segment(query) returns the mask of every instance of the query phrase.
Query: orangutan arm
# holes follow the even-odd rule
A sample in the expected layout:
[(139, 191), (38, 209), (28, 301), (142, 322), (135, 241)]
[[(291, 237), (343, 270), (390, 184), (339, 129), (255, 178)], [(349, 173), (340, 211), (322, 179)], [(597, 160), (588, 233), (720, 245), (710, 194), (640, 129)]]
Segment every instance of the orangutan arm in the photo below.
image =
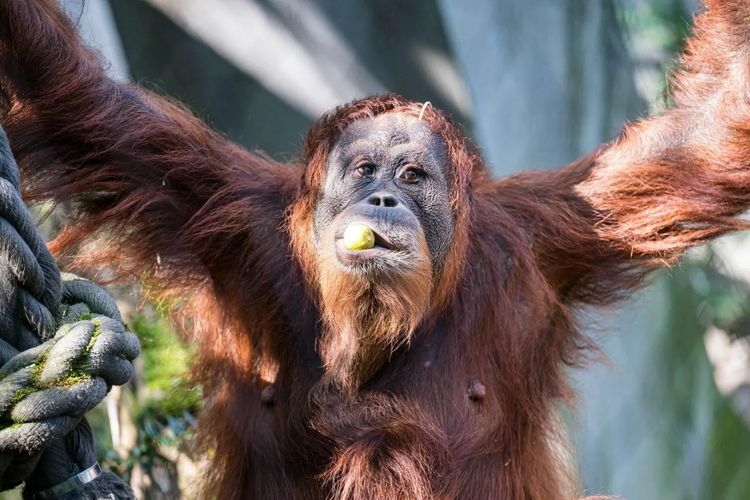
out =
[(748, 228), (748, 222), (739, 217), (750, 205), (750, 21), (750, 1), (746, 0), (706, 1), (706, 11), (697, 18), (695, 30), (682, 56), (680, 69), (671, 80), (673, 107), (661, 115), (630, 125), (619, 139), (559, 171), (526, 173), (496, 182), (491, 192), (532, 234), (538, 259), (549, 280), (567, 300), (593, 303), (605, 302), (638, 285), (645, 274), (659, 266), (672, 263), (687, 249), (728, 232)]
[(240, 280), (238, 269), (253, 276), (253, 283), (260, 282), (257, 262), (267, 264), (273, 274), (275, 262), (282, 270), (286, 244), (280, 232), (285, 210), (296, 187), (297, 169), (244, 150), (213, 131), (181, 106), (135, 86), (114, 82), (106, 74), (98, 54), (84, 45), (73, 25), (54, 0), (7, 0), (0, 3), (0, 76), (9, 107), (2, 121), (22, 171), (28, 199), (72, 202), (74, 220), (56, 241), (58, 250), (76, 243), (93, 234), (106, 234), (106, 245), (99, 246), (125, 270), (152, 276), (160, 274), (174, 284), (187, 285), (191, 279), (204, 280), (206, 272), (219, 286), (228, 287), (231, 280)]

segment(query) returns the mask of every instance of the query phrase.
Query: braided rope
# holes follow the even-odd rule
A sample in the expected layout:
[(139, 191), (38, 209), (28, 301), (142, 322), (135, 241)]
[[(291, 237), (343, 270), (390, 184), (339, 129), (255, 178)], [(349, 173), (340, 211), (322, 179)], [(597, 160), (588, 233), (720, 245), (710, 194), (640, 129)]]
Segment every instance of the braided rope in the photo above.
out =
[(111, 386), (125, 384), (132, 376), (132, 361), (139, 353), (138, 339), (125, 329), (115, 302), (105, 291), (87, 280), (61, 273), (37, 231), (33, 220), (21, 197), (19, 172), (4, 132), (0, 127), (0, 270), (0, 349), (0, 490), (21, 483), (34, 468), (38, 455), (51, 440), (61, 438), (79, 423), (83, 415), (102, 400)]

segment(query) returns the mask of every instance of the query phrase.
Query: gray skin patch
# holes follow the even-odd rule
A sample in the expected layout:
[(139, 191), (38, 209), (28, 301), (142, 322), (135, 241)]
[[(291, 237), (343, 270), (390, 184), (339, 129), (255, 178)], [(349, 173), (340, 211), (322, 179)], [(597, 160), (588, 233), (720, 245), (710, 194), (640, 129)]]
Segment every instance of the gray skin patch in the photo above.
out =
[(402, 255), (415, 251), (418, 233), (423, 231), (433, 264), (441, 265), (446, 255), (453, 235), (454, 220), (449, 201), (452, 169), (443, 139), (415, 116), (398, 113), (389, 113), (356, 121), (344, 130), (332, 149), (326, 165), (326, 175), (322, 192), (315, 209), (314, 234), (318, 251), (328, 251), (335, 241), (320, 241), (331, 224), (336, 224), (333, 233), (338, 238), (346, 225), (354, 220), (372, 223), (376, 232), (400, 248)]

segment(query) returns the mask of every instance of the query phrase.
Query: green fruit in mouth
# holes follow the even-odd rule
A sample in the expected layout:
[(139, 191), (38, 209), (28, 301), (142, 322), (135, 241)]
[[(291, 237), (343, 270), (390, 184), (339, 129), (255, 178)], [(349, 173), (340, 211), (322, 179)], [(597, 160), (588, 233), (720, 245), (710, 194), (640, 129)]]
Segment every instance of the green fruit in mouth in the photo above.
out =
[(373, 230), (364, 224), (358, 223), (351, 223), (345, 230), (343, 236), (343, 244), (346, 249), (352, 251), (360, 251), (373, 248), (375, 244), (375, 236)]

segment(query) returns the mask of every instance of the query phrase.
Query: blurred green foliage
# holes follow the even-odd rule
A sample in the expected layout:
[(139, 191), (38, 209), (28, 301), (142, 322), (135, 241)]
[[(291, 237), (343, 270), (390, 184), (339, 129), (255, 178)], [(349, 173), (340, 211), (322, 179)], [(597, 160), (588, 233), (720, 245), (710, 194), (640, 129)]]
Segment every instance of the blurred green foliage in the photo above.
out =
[(739, 320), (743, 309), (747, 315), (748, 294), (739, 292), (744, 288), (738, 282), (722, 276), (715, 271), (716, 257), (709, 250), (705, 256), (688, 261), (672, 273), (667, 285), (670, 302), (664, 334), (657, 343), (657, 351), (653, 355), (661, 362), (653, 364), (648, 379), (654, 382), (647, 390), (651, 398), (663, 403), (662, 425), (666, 426), (662, 443), (672, 455), (671, 466), (665, 472), (663, 498), (726, 499), (744, 500), (750, 491), (750, 475), (742, 471), (750, 471), (750, 431), (727, 398), (718, 391), (711, 376), (713, 369), (704, 349), (704, 334), (709, 326)]
[(682, 46), (683, 41), (689, 33), (692, 25), (692, 14), (681, 1), (669, 0), (651, 0), (647, 1), (637, 1), (631, 6), (624, 6), (622, 2), (618, 2), (618, 17), (626, 36), (632, 38), (637, 37), (646, 40), (671, 54), (676, 54)]
[(148, 392), (148, 396), (142, 407), (142, 411), (173, 417), (198, 408), (201, 397), (199, 388), (190, 385), (185, 378), (192, 357), (193, 351), (170, 326), (164, 317), (140, 314), (132, 318), (132, 329), (139, 338), (142, 347), (143, 371), (143, 379)]
[(617, 2), (617, 13), (630, 54), (636, 65), (644, 65), (658, 74), (655, 88), (645, 90), (641, 88), (642, 97), (650, 104), (650, 111), (657, 113), (672, 105), (668, 90), (668, 77), (674, 71), (677, 62), (675, 57), (679, 52), (692, 27), (692, 13), (682, 0), (631, 0)]
[(744, 337), (750, 334), (750, 285), (746, 282), (728, 275), (720, 270), (723, 266), (721, 259), (709, 248), (703, 258), (691, 262), (687, 269), (691, 278), (692, 292), (702, 300), (697, 314), (703, 324), (716, 326), (736, 338)]
[(152, 474), (156, 467), (173, 471), (175, 454), (191, 455), (190, 443), (196, 423), (195, 416), (201, 405), (201, 389), (188, 381), (187, 375), (194, 350), (170, 326), (162, 315), (141, 313), (132, 317), (130, 328), (140, 339), (142, 350), (135, 386), (125, 393), (121, 403), (125, 405), (130, 416), (136, 432), (135, 446), (123, 457), (113, 450), (111, 438), (102, 434), (110, 432), (108, 426), (102, 424), (106, 416), (100, 413), (96, 428), (98, 433), (96, 442), (109, 444), (100, 448), (100, 459), (102, 464), (126, 478), (131, 476), (135, 467), (139, 467), (146, 474)]

